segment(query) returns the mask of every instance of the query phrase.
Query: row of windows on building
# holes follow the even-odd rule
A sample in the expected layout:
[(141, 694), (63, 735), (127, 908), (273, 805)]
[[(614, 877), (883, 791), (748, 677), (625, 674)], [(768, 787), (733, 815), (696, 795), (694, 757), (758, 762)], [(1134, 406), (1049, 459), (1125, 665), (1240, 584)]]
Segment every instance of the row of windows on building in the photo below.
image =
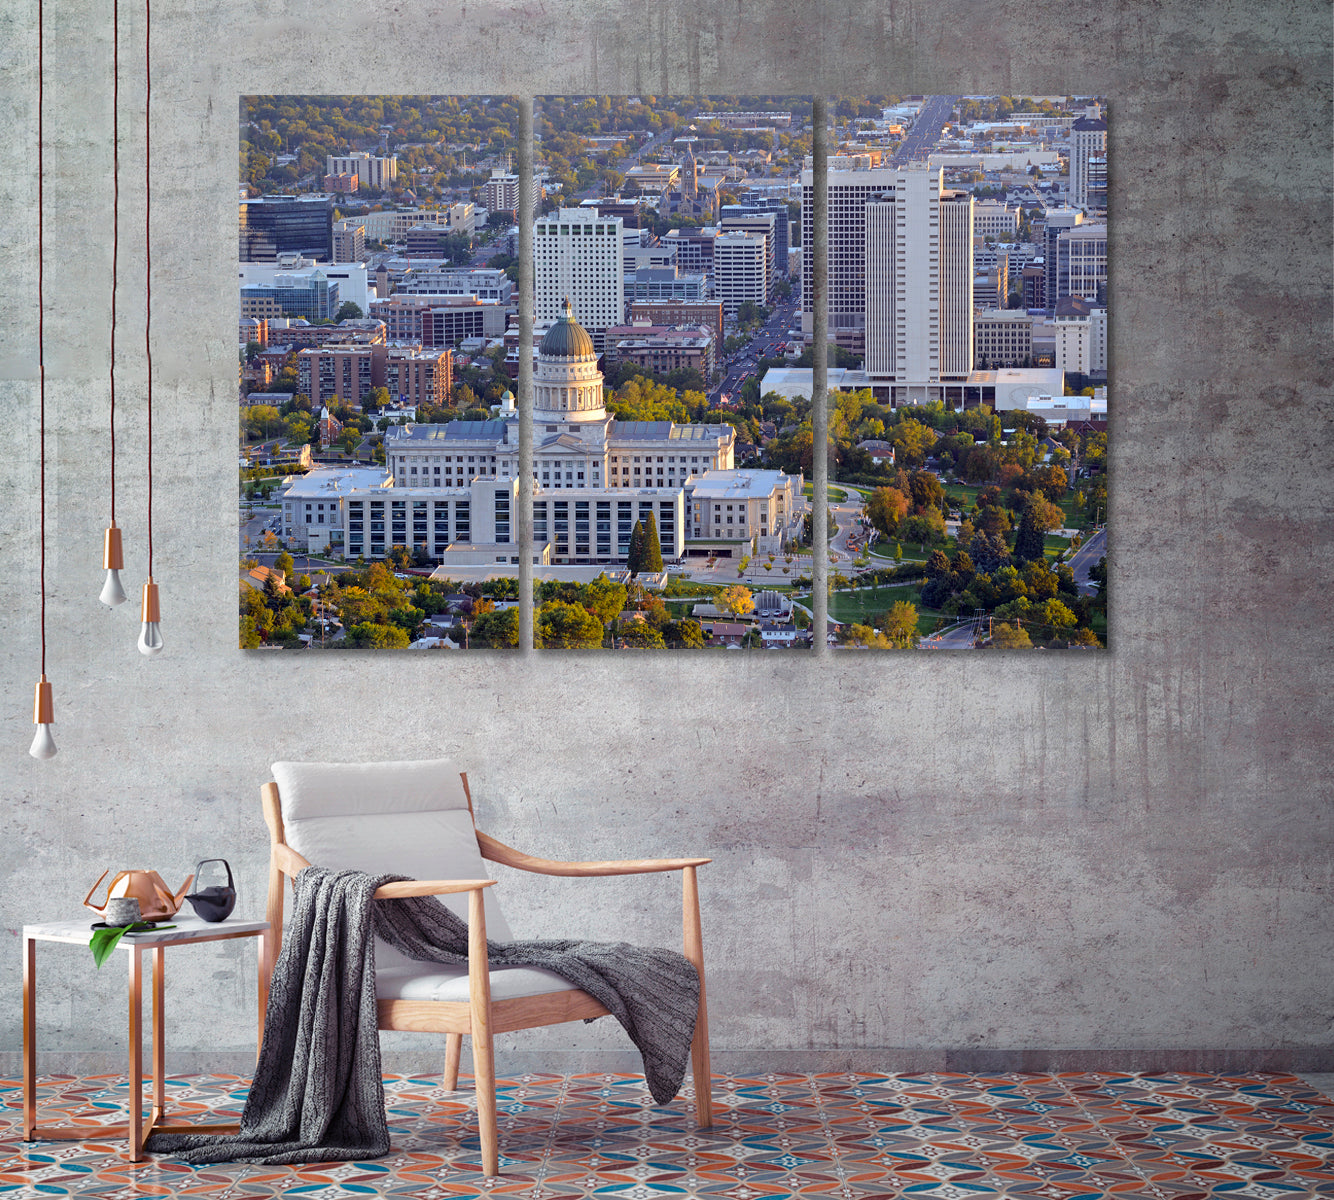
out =
[[(471, 501), (389, 501), (350, 501), (348, 505), (347, 550), (349, 556), (383, 557), (387, 549), (399, 546), (421, 546), (438, 553), (446, 544), (471, 542)], [(554, 553), (559, 557), (612, 557), (612, 501), (573, 501), (552, 500), (534, 502), (534, 534), (536, 541), (552, 540)], [(675, 542), (675, 507), (672, 501), (616, 501), (616, 557), (626, 557), (635, 521), (645, 524), (650, 515), (655, 517), (661, 545), (671, 553)], [(494, 496), (494, 542), (507, 545), (511, 539), (511, 504), (508, 490)]]
[[(534, 539), (539, 542), (552, 541), (554, 557), (612, 557), (612, 500), (574, 501), (572, 515), (569, 500), (540, 501), (534, 502)], [(663, 551), (674, 554), (675, 532), (675, 505), (668, 501), (616, 501), (616, 557), (624, 558), (628, 553), (635, 521), (645, 526), (650, 515), (654, 515)]]
[[(371, 557), (383, 557), (387, 547), (429, 545), (433, 542), (438, 547), (453, 543), (471, 543), (471, 500), (455, 499), (452, 503), (402, 500), (380, 501), (349, 501), (347, 520), (347, 553), (351, 558), (367, 554)], [(505, 494), (505, 537), (496, 540), (509, 542), (508, 495)], [(408, 506), (411, 502), (411, 536), (409, 540)], [(500, 524), (498, 510), (497, 533)]]

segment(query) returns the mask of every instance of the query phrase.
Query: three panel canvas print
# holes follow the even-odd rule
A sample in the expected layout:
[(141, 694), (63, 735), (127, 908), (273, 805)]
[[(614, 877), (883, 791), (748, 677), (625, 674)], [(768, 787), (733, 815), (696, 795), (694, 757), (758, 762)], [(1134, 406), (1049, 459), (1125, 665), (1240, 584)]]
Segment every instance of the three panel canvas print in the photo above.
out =
[[(558, 96), (535, 101), (533, 178), (518, 174), (520, 100), (502, 96), (245, 96), (240, 116), (240, 643), (243, 648), (501, 650), (519, 645), (520, 603), (532, 603), (535, 645), (555, 649), (808, 649), (818, 636), (847, 649), (1101, 648), (1107, 644), (1107, 106), (1099, 97), (890, 96), (833, 97), (825, 103), (828, 496), (812, 495), (816, 224), (813, 102), (809, 96)], [(532, 187), (533, 395), (518, 400), (521, 187)], [(519, 428), (532, 405), (532, 537), (521, 542)], [(828, 629), (813, 629), (815, 579), (827, 585)], [(812, 562), (814, 520), (827, 522), (828, 562)], [(520, 556), (532, 563), (534, 595), (519, 597)]]

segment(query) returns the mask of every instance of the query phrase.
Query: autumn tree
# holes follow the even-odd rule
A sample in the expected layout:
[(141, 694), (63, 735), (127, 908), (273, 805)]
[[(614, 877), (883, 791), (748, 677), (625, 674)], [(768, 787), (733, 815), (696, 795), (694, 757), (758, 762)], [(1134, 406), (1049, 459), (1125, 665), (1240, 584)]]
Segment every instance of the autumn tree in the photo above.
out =
[(991, 647), (999, 649), (1027, 649), (1032, 648), (1032, 642), (1026, 630), (1017, 624), (1004, 623), (995, 627), (992, 632)]
[(883, 623), (884, 634), (893, 647), (905, 649), (915, 647), (918, 637), (918, 613), (915, 605), (907, 601), (896, 601), (885, 615)]
[(755, 607), (754, 597), (750, 589), (742, 585), (734, 585), (725, 589), (715, 597), (716, 607), (721, 611), (736, 616), (742, 615), (752, 612)]
[(899, 523), (907, 514), (909, 506), (909, 498), (896, 488), (890, 487), (883, 487), (873, 490), (866, 506), (866, 517), (877, 530), (888, 537), (895, 533)]

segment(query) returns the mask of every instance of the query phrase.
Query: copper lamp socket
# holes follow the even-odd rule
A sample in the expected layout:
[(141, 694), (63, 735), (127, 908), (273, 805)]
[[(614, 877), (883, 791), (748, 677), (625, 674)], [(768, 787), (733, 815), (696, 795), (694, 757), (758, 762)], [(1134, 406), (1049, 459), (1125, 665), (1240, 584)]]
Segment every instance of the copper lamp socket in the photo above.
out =
[(141, 618), (144, 623), (158, 623), (160, 619), (158, 586), (149, 577), (144, 586)]
[(124, 570), (121, 530), (114, 523), (105, 530), (104, 545), (104, 568), (110, 570)]
[(34, 725), (49, 725), (54, 723), (54, 713), (52, 685), (43, 673), (35, 687), (34, 718)]

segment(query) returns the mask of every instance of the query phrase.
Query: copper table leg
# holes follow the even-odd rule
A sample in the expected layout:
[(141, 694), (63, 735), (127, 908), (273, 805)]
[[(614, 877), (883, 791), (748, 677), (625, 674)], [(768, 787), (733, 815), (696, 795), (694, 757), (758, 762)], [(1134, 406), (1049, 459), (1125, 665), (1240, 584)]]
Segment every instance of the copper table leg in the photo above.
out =
[(131, 1162), (143, 1162), (143, 1089), (142, 1066), (142, 946), (134, 945), (129, 948), (129, 1036), (128, 1059), (129, 1069), (128, 1092), (128, 1124), (129, 1158)]
[(36, 963), (36, 943), (34, 939), (24, 936), (23, 941), (22, 1027), (23, 1045), (23, 1140), (34, 1140), (36, 1123), (35, 1011)]

